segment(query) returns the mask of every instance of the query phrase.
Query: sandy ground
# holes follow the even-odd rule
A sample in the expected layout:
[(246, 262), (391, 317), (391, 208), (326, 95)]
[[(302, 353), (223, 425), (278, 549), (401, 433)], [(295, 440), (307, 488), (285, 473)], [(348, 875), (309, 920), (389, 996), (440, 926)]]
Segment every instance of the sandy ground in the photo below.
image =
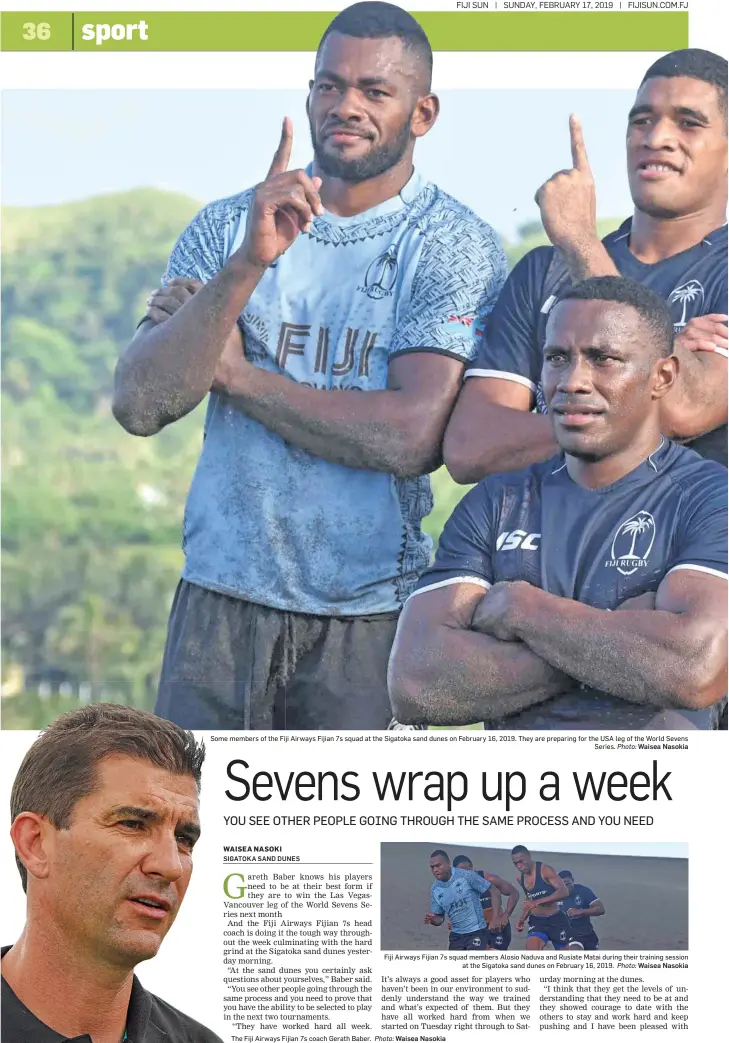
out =
[[(532, 857), (550, 865), (557, 871), (569, 869), (577, 882), (589, 886), (605, 906), (606, 914), (592, 921), (603, 950), (686, 950), (688, 946), (688, 860), (683, 859), (575, 854), (558, 854), (533, 850)], [(447, 948), (447, 929), (445, 924), (436, 929), (424, 923), (423, 919), (429, 908), (429, 893), (433, 878), (429, 869), (430, 853), (442, 846), (451, 858), (460, 853), (470, 856), (475, 867), (498, 875), (517, 886), (520, 894), (519, 912), (523, 895), (512, 864), (509, 850), (444, 845), (435, 839), (432, 844), (414, 843), (382, 843), (381, 848), (381, 948), (385, 950), (435, 950)], [(525, 936), (515, 932), (516, 914), (512, 918), (512, 949), (525, 949)]]

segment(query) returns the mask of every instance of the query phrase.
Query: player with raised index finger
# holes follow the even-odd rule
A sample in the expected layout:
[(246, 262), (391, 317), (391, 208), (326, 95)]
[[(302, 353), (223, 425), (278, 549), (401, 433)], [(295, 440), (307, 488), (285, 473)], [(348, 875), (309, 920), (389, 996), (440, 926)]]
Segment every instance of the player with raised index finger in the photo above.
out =
[(678, 381), (661, 403), (662, 433), (727, 467), (727, 202), (727, 61), (715, 53), (691, 48), (664, 55), (647, 70), (628, 118), (626, 144), (629, 185), (635, 214), (601, 241), (597, 235), (595, 187), (578, 119), (569, 121), (573, 168), (556, 173), (539, 189), (536, 198), (551, 246), (540, 246), (526, 254), (513, 269), (490, 317), (476, 360), (470, 367), (444, 440), (444, 460), (455, 480), (469, 484), (491, 474), (515, 470), (549, 458), (558, 449), (548, 417), (540, 374), (548, 315), (562, 288), (589, 277), (620, 274), (651, 288), (668, 302), (676, 335), (673, 350), (679, 364)]
[(440, 463), (443, 430), (484, 321), (505, 279), (505, 256), (491, 228), (413, 169), (413, 146), (435, 123), (440, 104), (431, 90), (432, 55), (427, 38), (414, 18), (394, 5), (362, 2), (336, 16), (321, 40), (307, 104), (315, 160), (306, 170), (287, 170), (293, 129), (288, 119), (268, 177), (255, 188), (203, 208), (180, 238), (171, 256), (164, 288), (151, 297), (147, 316), (117, 367), (114, 413), (130, 432), (147, 436), (184, 415), (210, 393), (202, 452), (188, 498), (184, 526), (185, 569), (173, 605), (156, 709), (158, 713), (190, 728), (385, 728), (390, 717), (385, 670), (399, 611), (429, 560), (430, 541), (420, 527), (432, 504), (427, 474)]

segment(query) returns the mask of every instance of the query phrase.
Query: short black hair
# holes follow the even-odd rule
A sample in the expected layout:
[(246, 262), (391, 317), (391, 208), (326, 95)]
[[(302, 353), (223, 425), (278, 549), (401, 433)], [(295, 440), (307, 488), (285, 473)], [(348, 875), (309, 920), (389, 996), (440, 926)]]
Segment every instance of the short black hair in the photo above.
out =
[(430, 90), (432, 75), (433, 58), (432, 51), (427, 35), (415, 18), (409, 13), (396, 5), (375, 0), (363, 0), (348, 7), (336, 15), (325, 31), (320, 41), (317, 56), (328, 36), (333, 32), (357, 38), (378, 39), (397, 37), (401, 40), (403, 47), (413, 55), (422, 69), (427, 90)]
[(714, 52), (696, 48), (687, 48), (668, 53), (653, 63), (644, 76), (640, 86), (649, 79), (657, 77), (687, 77), (697, 79), (713, 85), (717, 89), (720, 109), (726, 117), (727, 111), (727, 60)]
[(672, 354), (675, 334), (671, 313), (664, 299), (648, 287), (634, 280), (617, 276), (600, 276), (586, 279), (568, 288), (561, 292), (555, 305), (568, 300), (597, 300), (622, 304), (634, 308), (640, 315), (652, 334), (651, 341), (656, 357), (666, 357)]
[(521, 845), (517, 845), (512, 849), (511, 853), (512, 857), (514, 855), (523, 853), (530, 854), (529, 850), (525, 846)]
[(437, 849), (431, 853), (430, 857), (431, 859), (436, 857), (441, 856), (447, 860), (445, 861), (450, 861), (448, 854), (444, 850), (440, 849)]
[(570, 871), (566, 870), (562, 870), (557, 874), (564, 879), (569, 878), (574, 880), (574, 876)]
[(472, 860), (467, 855), (463, 854), (459, 854), (453, 858), (452, 863), (453, 867), (457, 867), (462, 864), (466, 863), (473, 864)]

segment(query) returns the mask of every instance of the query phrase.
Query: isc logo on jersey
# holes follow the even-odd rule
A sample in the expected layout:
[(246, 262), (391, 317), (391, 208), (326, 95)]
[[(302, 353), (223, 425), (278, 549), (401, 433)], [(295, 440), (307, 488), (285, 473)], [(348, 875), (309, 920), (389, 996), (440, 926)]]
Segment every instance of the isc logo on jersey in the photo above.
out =
[(524, 550), (538, 550), (537, 541), (541, 539), (541, 533), (527, 533), (526, 531), (517, 529), (511, 532), (504, 532), (499, 535), (496, 542), (496, 551), (505, 551), (514, 550), (520, 547)]

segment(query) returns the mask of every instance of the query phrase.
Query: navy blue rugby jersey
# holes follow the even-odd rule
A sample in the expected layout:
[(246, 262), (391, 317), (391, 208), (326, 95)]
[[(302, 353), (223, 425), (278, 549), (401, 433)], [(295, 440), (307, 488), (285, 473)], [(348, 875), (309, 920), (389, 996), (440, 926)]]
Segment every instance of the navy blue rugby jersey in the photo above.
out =
[[(420, 579), (413, 596), (454, 582), (474, 582), (487, 589), (497, 582), (523, 580), (550, 593), (602, 609), (613, 609), (629, 598), (656, 591), (668, 572), (687, 568), (727, 578), (727, 470), (664, 438), (659, 448), (638, 467), (608, 487), (585, 489), (569, 477), (563, 455), (516, 472), (487, 477), (472, 489), (456, 507), (442, 534), (434, 564)], [(636, 705), (611, 695), (584, 690), (566, 693), (502, 722), (504, 727), (533, 728), (642, 728), (656, 715), (656, 708)], [(695, 727), (708, 727), (709, 712), (681, 711)]]
[[(553, 301), (555, 288), (548, 273), (554, 254), (552, 246), (542, 246), (530, 251), (513, 268), (488, 320), (476, 357), (467, 370), (466, 377), (477, 376), (508, 379), (529, 387), (534, 394), (539, 412), (547, 412), (541, 388), (542, 352), (547, 313)], [(687, 250), (653, 264), (645, 264), (630, 252), (629, 243), (632, 219), (628, 219), (618, 229), (603, 239), (606, 250), (622, 275), (648, 286), (666, 300), (673, 316), (675, 330), (678, 334), (692, 318), (711, 313), (728, 314), (727, 265), (727, 226), (716, 229), (710, 236)], [(723, 426), (692, 441), (690, 446), (706, 458), (727, 464), (727, 426)], [(555, 273), (555, 279), (560, 290), (569, 280), (564, 272), (561, 279)], [(718, 349), (721, 354), (727, 355), (726, 349)]]
[[(583, 909), (588, 908), (593, 902), (597, 901), (597, 897), (593, 891), (585, 885), (574, 883), (572, 891), (568, 898), (560, 902), (560, 909), (567, 914), (569, 908)], [(571, 938), (583, 938), (595, 930), (590, 917), (581, 916), (570, 918)]]

